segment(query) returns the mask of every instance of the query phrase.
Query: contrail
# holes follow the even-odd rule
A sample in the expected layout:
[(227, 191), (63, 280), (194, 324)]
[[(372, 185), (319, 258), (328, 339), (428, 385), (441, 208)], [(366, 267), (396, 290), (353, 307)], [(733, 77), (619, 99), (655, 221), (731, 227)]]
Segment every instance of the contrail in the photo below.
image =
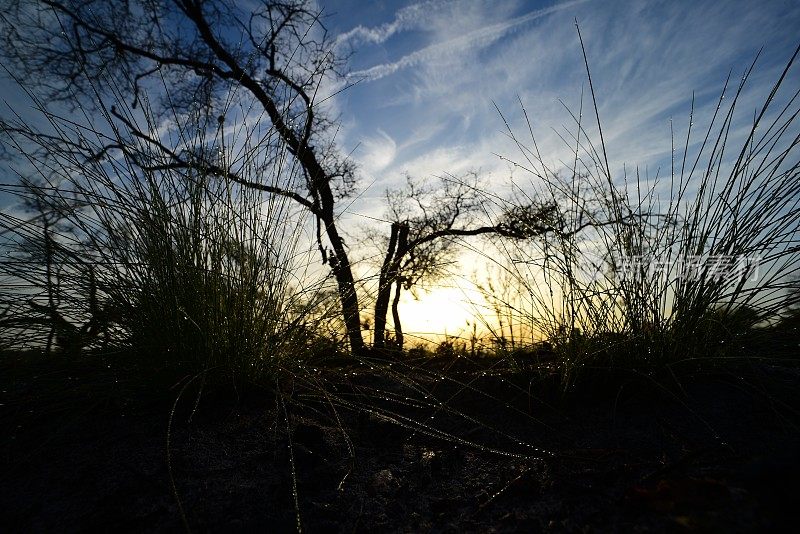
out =
[[(389, 75), (401, 69), (413, 66), (427, 59), (457, 52), (467, 48), (489, 45), (513, 29), (529, 22), (588, 1), (590, 0), (572, 0), (549, 7), (533, 11), (516, 18), (473, 31), (465, 35), (426, 47), (405, 56), (395, 62), (378, 65), (352, 73), (348, 77), (365, 81), (373, 81)], [(385, 36), (384, 40), (392, 33), (399, 31), (401, 25), (399, 16), (392, 23), (382, 26), (377, 29), (369, 29), (358, 27), (344, 35), (349, 35), (357, 31), (362, 38), (370, 34), (369, 41), (373, 38), (379, 39)], [(413, 8), (424, 4), (416, 4)]]

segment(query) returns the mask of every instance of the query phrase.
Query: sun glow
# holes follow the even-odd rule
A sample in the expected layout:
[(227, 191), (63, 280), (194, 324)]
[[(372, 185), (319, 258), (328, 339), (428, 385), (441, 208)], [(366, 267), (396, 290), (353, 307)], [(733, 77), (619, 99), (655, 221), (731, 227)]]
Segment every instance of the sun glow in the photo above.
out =
[(418, 336), (430, 341), (440, 341), (445, 335), (466, 336), (472, 333), (472, 325), (476, 320), (478, 331), (484, 330), (481, 323), (480, 312), (487, 307), (482, 295), (473, 284), (464, 282), (461, 286), (436, 287), (426, 291), (421, 290), (417, 292), (419, 298), (415, 299), (411, 292), (405, 292), (401, 297), (399, 308), (403, 331), (409, 338), (412, 345)]

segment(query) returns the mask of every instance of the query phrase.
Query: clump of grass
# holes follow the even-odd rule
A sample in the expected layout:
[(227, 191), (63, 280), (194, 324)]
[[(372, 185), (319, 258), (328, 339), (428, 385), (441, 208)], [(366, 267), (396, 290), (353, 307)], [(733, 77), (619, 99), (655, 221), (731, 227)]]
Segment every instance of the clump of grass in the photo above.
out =
[(521, 204), (548, 201), (557, 206), (550, 223), (554, 230), (527, 245), (505, 244), (505, 270), (512, 276), (517, 292), (512, 297), (487, 294), (487, 298), (513, 310), (527, 332), (536, 332), (551, 343), (559, 361), (565, 386), (573, 383), (582, 370), (592, 367), (629, 369), (648, 374), (689, 362), (706, 364), (746, 355), (743, 337), (781, 320), (787, 309), (786, 291), (797, 287), (796, 275), (800, 266), (800, 173), (797, 90), (785, 91), (784, 83), (798, 55), (798, 48), (744, 130), (737, 107), (755, 63), (749, 67), (731, 97), (727, 82), (706, 131), (696, 140), (693, 125), (696, 119), (693, 102), (685, 139), (673, 147), (670, 176), (649, 180), (639, 174), (614, 176), (609, 165), (592, 88), (598, 142), (594, 142), (583, 121), (583, 109), (573, 116), (575, 127), (562, 138), (573, 150), (572, 169), (561, 174), (545, 164), (528, 120), (528, 142), (519, 137), (506, 121), (508, 133), (522, 154), (516, 165), (538, 178), (528, 191), (519, 190)]
[[(226, 130), (223, 116), (240, 112), (224, 101), (219, 119), (206, 106), (165, 119), (156, 117), (141, 94), (142, 109), (133, 109), (120, 98), (113, 107), (99, 103), (99, 114), (77, 106), (83, 121), (56, 114), (31, 94), (46, 127), (38, 130), (20, 117), (1, 123), (7, 149), (22, 156), (15, 168), (21, 182), (3, 186), (19, 200), (15, 210), (1, 216), (4, 256), (1, 266), (5, 307), (1, 337), (8, 346), (27, 346), (76, 354), (82, 350), (116, 350), (131, 353), (145, 365), (182, 367), (188, 370), (226, 369), (251, 378), (267, 376), (302, 359), (312, 341), (301, 327), (303, 318), (320, 302), (313, 297), (323, 286), (297, 275), (307, 269), (303, 231), (307, 221), (285, 196), (267, 195), (247, 183), (292, 189), (293, 181), (303, 178), (288, 161), (286, 149), (269, 132), (262, 136)], [(170, 140), (171, 150), (157, 143), (153, 131)]]

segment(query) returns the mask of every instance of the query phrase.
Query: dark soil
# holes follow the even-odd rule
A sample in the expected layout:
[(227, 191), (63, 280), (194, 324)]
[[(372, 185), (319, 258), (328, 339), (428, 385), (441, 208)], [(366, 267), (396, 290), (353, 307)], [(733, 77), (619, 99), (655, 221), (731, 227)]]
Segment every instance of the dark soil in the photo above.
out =
[(9, 532), (148, 531), (291, 532), (299, 527), (309, 532), (556, 532), (789, 531), (800, 519), (800, 373), (790, 364), (755, 363), (727, 372), (701, 373), (676, 382), (597, 372), (596, 379), (563, 396), (538, 373), (442, 360), (425, 366), (367, 365), (318, 370), (303, 378), (282, 378), (275, 389), (225, 385), (226, 381), (208, 382), (198, 397), (201, 380), (168, 373), (135, 380), (136, 373), (98, 362), (70, 363), (16, 356), (2, 362), (0, 409), (2, 477), (0, 485), (0, 530)]

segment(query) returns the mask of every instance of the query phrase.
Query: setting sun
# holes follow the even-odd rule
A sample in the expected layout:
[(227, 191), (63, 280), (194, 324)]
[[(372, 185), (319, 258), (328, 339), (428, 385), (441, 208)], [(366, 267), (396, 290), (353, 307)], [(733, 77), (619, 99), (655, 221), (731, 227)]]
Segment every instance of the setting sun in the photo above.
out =
[[(412, 344), (422, 339), (436, 341), (444, 335), (459, 336), (466, 335), (470, 331), (479, 311), (485, 308), (485, 299), (473, 284), (464, 282), (463, 287), (453, 286), (435, 288), (428, 291), (418, 291), (418, 300), (408, 292), (404, 292), (400, 302), (400, 313), (404, 333), (409, 337)], [(481, 330), (483, 325), (479, 324), (477, 329)]]

